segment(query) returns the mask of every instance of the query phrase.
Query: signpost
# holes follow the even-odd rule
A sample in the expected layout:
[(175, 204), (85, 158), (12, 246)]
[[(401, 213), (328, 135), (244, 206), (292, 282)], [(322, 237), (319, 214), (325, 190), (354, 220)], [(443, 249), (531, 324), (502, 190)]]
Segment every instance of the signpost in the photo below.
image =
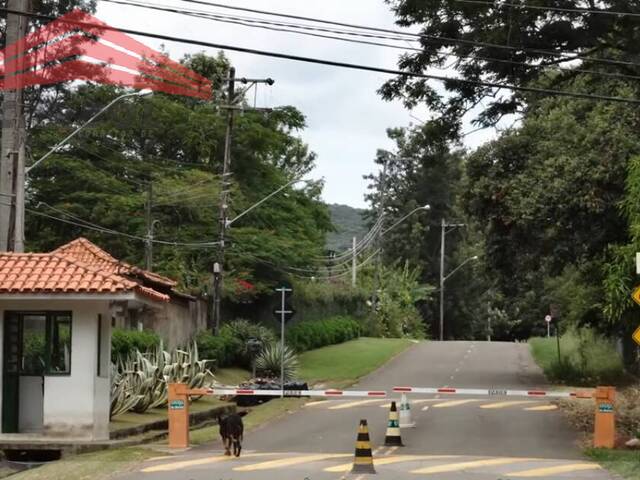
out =
[(284, 398), (284, 350), (285, 328), (285, 323), (292, 318), (295, 312), (287, 302), (287, 294), (292, 294), (293, 290), (290, 284), (284, 282), (282, 285), (274, 290), (281, 293), (281, 297), (280, 308), (276, 307), (274, 310), (274, 315), (281, 320), (281, 397)]
[(552, 320), (552, 319), (551, 315), (546, 315), (545, 317), (545, 321), (547, 325), (547, 338), (551, 337), (550, 336), (550, 327)]

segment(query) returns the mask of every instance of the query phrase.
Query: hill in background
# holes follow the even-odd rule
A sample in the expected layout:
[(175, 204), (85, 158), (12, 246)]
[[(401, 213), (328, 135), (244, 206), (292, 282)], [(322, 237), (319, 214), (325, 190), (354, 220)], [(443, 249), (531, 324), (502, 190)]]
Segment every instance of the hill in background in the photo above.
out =
[(359, 240), (367, 233), (368, 227), (364, 218), (365, 210), (351, 207), (347, 205), (333, 204), (328, 205), (331, 215), (332, 221), (337, 231), (327, 234), (327, 249), (339, 252), (352, 248), (352, 238), (355, 236)]

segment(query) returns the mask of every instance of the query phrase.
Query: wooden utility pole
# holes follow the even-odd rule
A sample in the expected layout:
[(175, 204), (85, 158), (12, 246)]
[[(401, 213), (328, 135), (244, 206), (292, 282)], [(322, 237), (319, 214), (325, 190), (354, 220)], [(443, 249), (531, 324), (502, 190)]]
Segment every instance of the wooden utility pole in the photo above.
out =
[[(250, 79), (244, 78), (236, 79), (235, 67), (231, 67), (229, 71), (227, 98), (227, 105), (222, 107), (227, 109), (227, 124), (225, 138), (223, 165), (221, 180), (220, 200), (218, 221), (219, 225), (219, 231), (218, 254), (217, 259), (213, 266), (212, 297), (212, 308), (213, 332), (217, 335), (219, 331), (221, 318), (221, 302), (223, 279), (226, 232), (228, 225), (228, 218), (227, 214), (229, 198), (229, 190), (231, 183), (231, 152), (232, 134), (234, 123), (234, 110), (244, 110), (243, 106), (237, 107), (236, 102), (235, 82), (252, 85), (263, 83), (272, 86), (274, 82), (271, 78), (261, 79)], [(270, 111), (270, 109), (252, 108), (246, 108), (252, 111)], [(240, 101), (247, 90), (240, 92), (238, 96)]]
[[(5, 66), (5, 89), (2, 105), (2, 137), (0, 145), (0, 251), (23, 251), (23, 235), (22, 220), (24, 213), (25, 125), (23, 110), (23, 93), (20, 78), (22, 61), (18, 60), (15, 69), (6, 67), (9, 61), (21, 58), (24, 48), (24, 37), (27, 31), (28, 20), (26, 16), (7, 13), (5, 44), (6, 49)], [(7, 0), (7, 9), (19, 11), (29, 11), (29, 0)]]
[(226, 227), (228, 202), (228, 189), (230, 185), (229, 177), (230, 173), (231, 151), (231, 144), (234, 119), (234, 111), (233, 106), (235, 98), (235, 68), (231, 66), (229, 73), (227, 99), (230, 108), (227, 111), (227, 124), (225, 136), (225, 142), (219, 208), (219, 243), (217, 263), (218, 267), (214, 268), (213, 291), (213, 320), (214, 334), (218, 335), (220, 324), (221, 291), (223, 271)]
[(150, 180), (147, 186), (147, 196), (145, 208), (145, 218), (147, 230), (145, 256), (145, 266), (146, 270), (151, 271), (153, 270), (153, 232), (154, 222), (152, 218), (153, 190), (153, 184)]

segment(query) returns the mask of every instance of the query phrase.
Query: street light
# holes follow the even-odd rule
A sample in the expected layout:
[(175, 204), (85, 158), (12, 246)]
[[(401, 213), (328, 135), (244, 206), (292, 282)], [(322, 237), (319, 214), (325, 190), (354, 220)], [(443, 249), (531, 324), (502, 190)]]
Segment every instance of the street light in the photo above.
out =
[(225, 227), (228, 228), (239, 219), (271, 198), (283, 190), (292, 185), (299, 182), (304, 182), (308, 184), (309, 180), (295, 179), (282, 186), (259, 201), (251, 206), (231, 220), (225, 219)]
[(449, 278), (469, 262), (474, 261), (478, 259), (477, 254), (467, 259), (459, 265), (447, 275), (443, 275), (443, 270), (441, 267), (440, 276), (440, 341), (444, 341), (444, 287), (445, 281)]
[(120, 100), (130, 97), (144, 97), (153, 94), (152, 89), (143, 89), (141, 90), (124, 94), (117, 97), (100, 110), (87, 121), (62, 140), (29, 167), (24, 168), (24, 173), (18, 172), (15, 203), (15, 218), (14, 229), (15, 247), (16, 251), (22, 251), (24, 246), (25, 216), (25, 189), (28, 173), (51, 155), (57, 151), (79, 132), (92, 122), (99, 116)]
[(416, 208), (405, 215), (391, 226), (381, 232), (381, 235), (385, 235), (387, 233), (391, 230), (399, 225), (409, 217), (415, 213), (419, 211), (427, 211), (431, 209), (430, 205), (426, 203), (426, 205), (419, 207)]
[[(221, 292), (223, 267), (222, 262), (216, 262), (214, 265), (214, 272), (213, 291), (212, 295), (214, 300), (213, 311), (215, 334), (219, 333), (220, 320)], [(300, 182), (309, 182), (308, 180), (294, 179), (279, 188), (251, 206), (231, 220), (225, 218), (223, 221), (224, 229), (228, 228), (239, 219), (291, 185)], [(224, 242), (220, 243), (220, 249), (224, 248)]]
[(65, 144), (73, 137), (116, 103), (123, 99), (130, 97), (145, 97), (153, 94), (152, 89), (143, 89), (138, 91), (121, 95), (113, 100), (100, 110), (87, 121), (58, 143), (44, 155), (29, 167), (24, 170), (27, 175), (30, 171), (47, 158), (54, 153)]

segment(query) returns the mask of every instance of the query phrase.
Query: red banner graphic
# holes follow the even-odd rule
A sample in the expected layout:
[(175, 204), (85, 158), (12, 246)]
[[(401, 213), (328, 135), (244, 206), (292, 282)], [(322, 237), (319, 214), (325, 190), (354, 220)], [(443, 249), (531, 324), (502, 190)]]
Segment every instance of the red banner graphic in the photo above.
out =
[(0, 81), (0, 90), (18, 89), (36, 85), (47, 85), (77, 80), (85, 80), (105, 84), (112, 84), (140, 89), (150, 89), (170, 94), (194, 97), (207, 100), (213, 95), (211, 81), (165, 55), (153, 50), (127, 35), (112, 28), (84, 11), (76, 9), (26, 36), (17, 42), (0, 51), (0, 73), (3, 77)]

